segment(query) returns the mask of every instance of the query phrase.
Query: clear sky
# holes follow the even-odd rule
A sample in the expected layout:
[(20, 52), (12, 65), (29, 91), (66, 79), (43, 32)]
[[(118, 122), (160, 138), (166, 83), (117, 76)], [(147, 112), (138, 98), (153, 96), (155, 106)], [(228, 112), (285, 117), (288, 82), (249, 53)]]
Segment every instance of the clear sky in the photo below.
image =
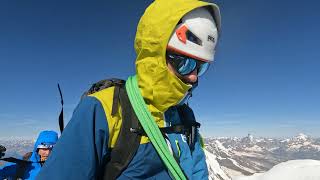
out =
[[(312, 0), (305, 1), (281, 0), (245, 0), (241, 1), (219, 0), (222, 16), (222, 35), (219, 44), (215, 63), (200, 80), (200, 84), (190, 102), (201, 125), (201, 131), (206, 136), (244, 136), (248, 133), (258, 136), (291, 136), (301, 132), (314, 136), (320, 136), (320, 52), (319, 48), (320, 34), (319, 11), (320, 1)], [(112, 77), (125, 78), (135, 73), (135, 55), (133, 44), (137, 23), (151, 0), (129, 1), (108, 1), (104, 0), (84, 1), (72, 1), (60, 0), (54, 1), (32, 0), (27, 1), (5, 0), (0, 2), (0, 137), (35, 137), (40, 130), (49, 129), (58, 130), (58, 117), (60, 110), (60, 101), (57, 86), (58, 81), (62, 87), (65, 103), (66, 122), (70, 119), (73, 110), (79, 101), (81, 94), (93, 83), (99, 80)]]

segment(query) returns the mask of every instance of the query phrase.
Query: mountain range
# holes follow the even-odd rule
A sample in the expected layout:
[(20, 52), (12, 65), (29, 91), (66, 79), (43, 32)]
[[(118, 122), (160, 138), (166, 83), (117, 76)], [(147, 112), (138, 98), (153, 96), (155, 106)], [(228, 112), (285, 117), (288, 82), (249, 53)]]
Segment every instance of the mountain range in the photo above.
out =
[(320, 138), (313, 138), (301, 133), (294, 137), (290, 138), (256, 138), (249, 134), (248, 136), (241, 138), (234, 137), (234, 138), (227, 137), (213, 138), (205, 138), (205, 147), (209, 172), (211, 179), (226, 180), (239, 176), (248, 176), (257, 173), (266, 172), (276, 165), (289, 160), (306, 159), (320, 160)]

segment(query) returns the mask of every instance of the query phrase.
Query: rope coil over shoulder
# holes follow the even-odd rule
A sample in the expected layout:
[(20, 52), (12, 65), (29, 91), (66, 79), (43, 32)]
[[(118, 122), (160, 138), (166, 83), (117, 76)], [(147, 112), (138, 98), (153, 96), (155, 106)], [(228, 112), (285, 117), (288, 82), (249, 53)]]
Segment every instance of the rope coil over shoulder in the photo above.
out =
[(140, 92), (137, 82), (137, 76), (132, 76), (128, 78), (126, 84), (126, 88), (128, 95), (130, 101), (135, 113), (137, 116), (144, 130), (161, 158), (168, 170), (170, 175), (176, 180), (185, 180), (187, 179), (180, 167), (170, 152), (166, 142), (162, 135), (160, 130), (153, 117), (149, 111)]

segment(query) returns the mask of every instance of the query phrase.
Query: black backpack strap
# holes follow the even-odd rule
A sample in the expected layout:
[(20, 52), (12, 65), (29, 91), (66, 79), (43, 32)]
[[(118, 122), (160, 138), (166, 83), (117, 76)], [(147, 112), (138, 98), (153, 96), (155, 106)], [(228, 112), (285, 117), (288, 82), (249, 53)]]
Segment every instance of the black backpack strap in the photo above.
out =
[(27, 161), (23, 163), (18, 163), (17, 166), (16, 177), (14, 177), (18, 180), (18, 179), (22, 179), (23, 178), (29, 164), (30, 163), (25, 163), (27, 162), (28, 162), (28, 161), (32, 155), (32, 152), (27, 152), (29, 153), (24, 154), (23, 159), (25, 161)]
[[(176, 108), (178, 112), (182, 124), (178, 124), (167, 127), (165, 127), (159, 128), (164, 137), (168, 134), (175, 133), (183, 134), (187, 137), (187, 141), (191, 151), (193, 151), (195, 146), (195, 144), (197, 137), (197, 129), (200, 128), (201, 124), (196, 121), (193, 111), (187, 104), (183, 104), (183, 105), (176, 106), (173, 108)], [(146, 136), (146, 134), (143, 128), (142, 127), (138, 127), (136, 128), (131, 128), (131, 132), (133, 132), (140, 135)]]
[(19, 159), (12, 157), (7, 157), (5, 158), (0, 158), (0, 160), (2, 160), (8, 162), (17, 163), (15, 164), (22, 163), (31, 163), (33, 162)]
[(27, 166), (32, 163), (32, 162), (25, 160), (23, 160), (11, 157), (6, 157), (8, 158), (4, 158), (0, 159), (1, 160), (14, 163), (17, 165), (17, 169), (14, 179), (22, 179), (26, 170)]
[(0, 158), (4, 156), (5, 154), (6, 148), (4, 146), (0, 145)]
[[(187, 130), (186, 126), (182, 124), (177, 124), (179, 125), (171, 125), (173, 126), (159, 128), (161, 132), (165, 137), (166, 135), (167, 134), (177, 133), (180, 134), (185, 134)], [(142, 127), (137, 127), (139, 128), (131, 128), (130, 131), (134, 133), (141, 134), (139, 135), (147, 136), (147, 135)]]
[(120, 87), (124, 86), (125, 82), (125, 80), (123, 80), (115, 78), (110, 78), (112, 79), (107, 79), (101, 80), (93, 84), (88, 91), (84, 92), (82, 96), (81, 95), (81, 99), (85, 97), (94, 93), (102, 90), (113, 86), (115, 87), (114, 90), (113, 102), (111, 115), (113, 116), (117, 113), (118, 109), (119, 97), (119, 91)]
[(116, 143), (114, 147), (111, 151), (110, 156), (104, 170), (103, 177), (98, 177), (98, 179), (102, 179), (113, 180), (117, 178), (129, 164), (136, 153), (140, 144), (141, 134), (133, 133), (129, 130), (136, 128), (140, 129), (141, 127), (132, 107), (126, 92), (125, 87), (125, 81), (120, 79), (113, 78), (109, 79), (102, 80), (92, 85), (89, 90), (84, 93), (81, 98), (83, 98), (89, 95), (102, 90), (114, 86), (114, 91), (113, 100), (111, 114), (113, 116), (117, 114), (119, 107), (119, 102), (122, 110), (122, 123), (118, 138)]
[(61, 111), (59, 117), (59, 126), (61, 134), (62, 134), (64, 127), (64, 107), (63, 109), (64, 104), (62, 92), (60, 86), (58, 82), (58, 88), (60, 96), (61, 102)]
[(181, 118), (182, 123), (185, 127), (185, 132), (184, 134), (186, 135), (188, 144), (191, 151), (193, 151), (195, 146), (195, 144), (197, 137), (198, 130), (196, 129), (200, 128), (200, 123), (197, 122), (194, 115), (193, 110), (186, 104), (182, 104), (184, 105), (177, 106), (177, 110), (179, 114), (180, 120)]
[(111, 115), (113, 116), (118, 112), (119, 100), (120, 96), (119, 98), (120, 92), (120, 86), (118, 85), (116, 85), (114, 89), (113, 102), (112, 106), (112, 110)]
[(120, 85), (117, 90), (115, 87), (114, 101), (113, 104), (114, 106), (118, 102), (117, 97), (119, 97), (120, 102), (122, 109), (122, 124), (118, 138), (114, 148), (111, 150), (110, 159), (105, 168), (104, 175), (103, 179), (112, 180), (116, 179), (123, 171), (129, 164), (136, 153), (140, 144), (141, 135), (136, 133), (131, 132), (131, 129), (141, 127), (129, 100), (128, 96), (125, 89), (124, 85)]
[(120, 79), (113, 78), (111, 79), (107, 79), (101, 80), (93, 84), (88, 91), (85, 92), (82, 96), (82, 98), (89, 95), (94, 93), (100, 91), (109, 87), (116, 86), (121, 86), (125, 84), (125, 81)]

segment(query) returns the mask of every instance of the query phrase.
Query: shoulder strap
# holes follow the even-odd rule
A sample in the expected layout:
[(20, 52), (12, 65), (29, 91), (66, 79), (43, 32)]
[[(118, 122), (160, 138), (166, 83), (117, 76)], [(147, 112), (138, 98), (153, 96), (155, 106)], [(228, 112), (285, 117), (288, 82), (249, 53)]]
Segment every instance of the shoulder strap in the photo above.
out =
[(112, 79), (107, 79), (101, 80), (93, 84), (88, 91), (84, 92), (82, 96), (81, 95), (81, 99), (85, 97), (94, 93), (110, 87), (115, 87), (114, 92), (112, 110), (111, 115), (113, 116), (117, 113), (119, 100), (119, 91), (120, 87), (123, 87), (125, 83), (125, 80), (114, 78), (110, 78)]
[(188, 144), (191, 151), (193, 151), (195, 147), (195, 143), (197, 138), (198, 130), (196, 129), (200, 128), (200, 126), (201, 124), (196, 121), (193, 111), (187, 104), (182, 104), (184, 105), (177, 106), (177, 110), (180, 118), (185, 128), (184, 134), (186, 135)]
[(22, 163), (31, 163), (33, 162), (19, 159), (12, 157), (8, 157), (6, 158), (0, 158), (0, 160), (2, 160), (8, 162), (17, 163), (15, 164)]
[(61, 104), (61, 109), (59, 117), (59, 126), (61, 134), (62, 134), (64, 127), (64, 113), (63, 115), (64, 110), (63, 108), (64, 104), (62, 92), (60, 86), (58, 82), (58, 88), (60, 96)]
[(0, 158), (2, 158), (5, 154), (6, 148), (4, 146), (0, 145)]
[(103, 175), (103, 179), (112, 180), (117, 178), (129, 164), (138, 149), (139, 145), (140, 145), (141, 135), (133, 133), (129, 130), (132, 128), (139, 128), (140, 125), (138, 120), (134, 113), (131, 105), (128, 98), (126, 91), (124, 87), (126, 81), (119, 79), (114, 78), (110, 79), (105, 79), (93, 84), (90, 89), (83, 94), (82, 98), (89, 95), (102, 90), (110, 87), (114, 87), (114, 91), (112, 109), (111, 115), (113, 116), (117, 113), (118, 109), (120, 103), (122, 111), (122, 123), (119, 135), (116, 143), (114, 147), (111, 151), (110, 158), (108, 162), (105, 167)]
[[(117, 113), (118, 109), (119, 103), (120, 102), (122, 109), (122, 124), (118, 138), (114, 148), (111, 151), (110, 158), (104, 169), (103, 178), (104, 179), (112, 180), (117, 178), (129, 164), (138, 149), (139, 145), (140, 145), (141, 135), (131, 132), (130, 129), (135, 128), (141, 127), (133, 110), (124, 87), (126, 81), (115, 78), (111, 79), (105, 79), (93, 84), (88, 91), (84, 92), (81, 99), (89, 95), (102, 90), (110, 87), (114, 87), (114, 91), (112, 109), (111, 115), (113, 116)], [(102, 177), (98, 177), (100, 180)], [(60, 93), (62, 91), (59, 89)]]
[[(14, 177), (18, 180), (18, 179), (22, 179), (23, 178), (28, 166), (31, 163), (18, 163), (17, 166), (16, 177)], [(26, 153), (23, 157), (23, 160), (28, 161), (30, 158), (32, 154), (32, 152), (30, 152)]]
[(109, 87), (116, 86), (120, 86), (125, 84), (125, 80), (123, 80), (115, 78), (110, 78), (112, 79), (107, 79), (101, 80), (93, 84), (88, 91), (84, 92), (81, 98), (83, 98), (87, 96), (96, 92), (100, 91)]
[(134, 111), (137, 116), (139, 121), (150, 140), (153, 145), (167, 168), (171, 177), (177, 180), (183, 180), (187, 179), (181, 168), (174, 158), (170, 152), (165, 139), (164, 139), (158, 126), (155, 122), (153, 117), (148, 109), (140, 92), (137, 81), (137, 76), (132, 76), (134, 77), (129, 77), (126, 83), (126, 89), (128, 93), (129, 99), (133, 107)]
[(131, 132), (131, 128), (138, 128), (140, 125), (138, 120), (134, 112), (128, 97), (125, 89), (122, 84), (114, 87), (118, 90), (115, 90), (114, 99), (118, 102), (119, 99), (122, 109), (122, 124), (121, 128), (115, 147), (111, 150), (110, 160), (107, 164), (104, 171), (104, 175), (103, 179), (108, 179), (112, 180), (117, 178), (130, 163), (138, 148), (140, 144), (141, 135)]

